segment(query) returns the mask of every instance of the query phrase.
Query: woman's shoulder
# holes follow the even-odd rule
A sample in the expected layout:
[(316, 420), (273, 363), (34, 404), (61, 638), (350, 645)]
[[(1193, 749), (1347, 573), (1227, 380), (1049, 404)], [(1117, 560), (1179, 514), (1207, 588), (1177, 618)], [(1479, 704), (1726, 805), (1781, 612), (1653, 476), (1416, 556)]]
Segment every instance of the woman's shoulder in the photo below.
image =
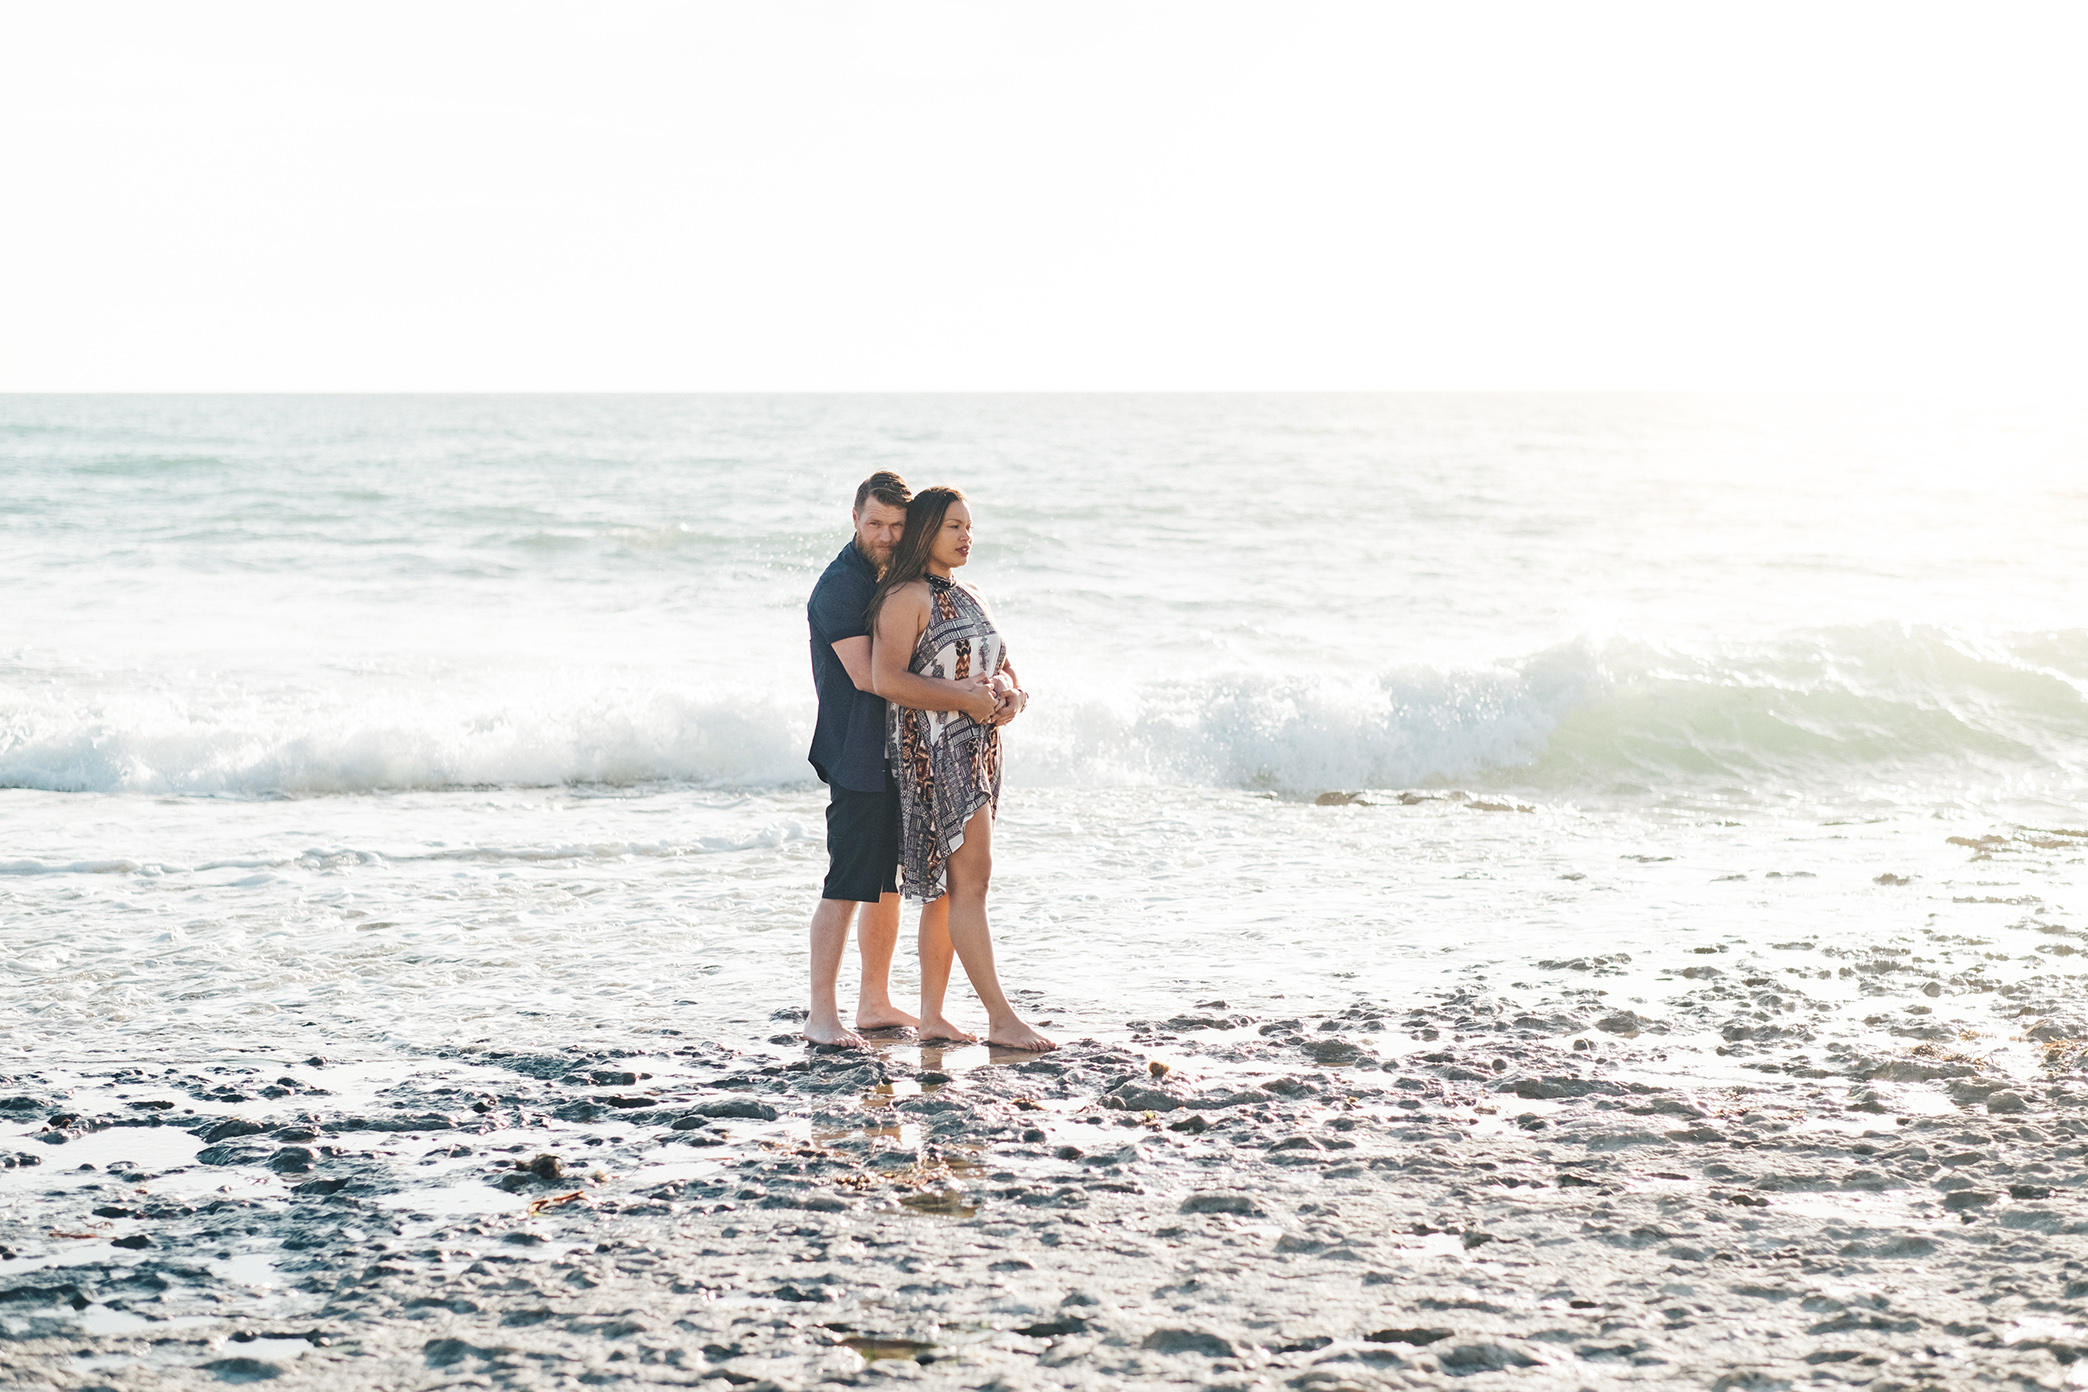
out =
[(930, 587), (924, 579), (912, 579), (895, 584), (886, 594), (883, 605), (885, 611), (895, 613), (924, 611), (930, 596)]

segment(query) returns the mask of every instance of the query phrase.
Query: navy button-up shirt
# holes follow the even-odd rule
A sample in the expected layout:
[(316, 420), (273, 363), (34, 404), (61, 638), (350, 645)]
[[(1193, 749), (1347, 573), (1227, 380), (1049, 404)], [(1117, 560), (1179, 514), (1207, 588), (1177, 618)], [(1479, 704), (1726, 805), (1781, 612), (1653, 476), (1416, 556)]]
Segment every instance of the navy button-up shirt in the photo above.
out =
[(808, 758), (822, 780), (835, 787), (877, 793), (886, 787), (885, 757), (886, 703), (882, 698), (856, 687), (832, 645), (848, 638), (869, 636), (863, 614), (877, 587), (877, 571), (852, 540), (837, 555), (816, 584), (807, 605), (813, 675), (818, 698), (818, 714)]

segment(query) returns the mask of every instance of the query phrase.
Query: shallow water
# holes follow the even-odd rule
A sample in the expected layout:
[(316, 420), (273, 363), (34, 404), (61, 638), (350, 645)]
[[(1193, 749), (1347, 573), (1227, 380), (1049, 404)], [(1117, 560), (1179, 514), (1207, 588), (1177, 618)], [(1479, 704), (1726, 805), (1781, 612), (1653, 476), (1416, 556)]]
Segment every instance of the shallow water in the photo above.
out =
[[(643, 1044), (668, 1031), (736, 1039), (799, 1000), (808, 891), (823, 867), (819, 795), (684, 790), (401, 792), (282, 802), (9, 791), (0, 795), (0, 831), (18, 857), (2, 867), (11, 954), (0, 1011), (14, 1058), (205, 1046), (430, 1052), (469, 1042), (540, 1048), (580, 1039)], [(1231, 790), (1035, 789), (1011, 799), (1001, 824), (994, 904), (1003, 974), (1065, 1032), (1108, 1034), (1210, 995), (1257, 1013), (1336, 1006), (1354, 994), (1382, 1000), (1479, 980), (1499, 991), (1534, 962), (1629, 953), (1633, 1001), (1658, 991), (1648, 978), (1716, 946), (1756, 951), (1821, 935), (1888, 948), (1955, 933), (2016, 940), (2040, 971), (2068, 965), (2027, 953), (2066, 928), (2088, 834), (1937, 813), (1831, 820), (1585, 809), (1421, 792), (1326, 807)], [(905, 950), (894, 976), (901, 1001), (914, 981)]]
[[(1323, 1001), (1568, 954), (1677, 951), (1708, 936), (1782, 941), (1819, 916), (1882, 944), (1924, 928), (1928, 887), (1965, 878), (1948, 836), (2088, 825), (2088, 591), (2072, 543), (2088, 526), (2088, 419), (2074, 409), (1877, 400), (1561, 397), (7, 398), (0, 419), (0, 883), (10, 960), (1, 1025), (16, 1050), (323, 1038), (426, 1046), (501, 1032), (738, 1028), (801, 1000), (802, 932), (821, 867), (821, 794), (802, 759), (811, 717), (801, 606), (812, 579), (843, 540), (851, 485), (870, 466), (962, 482), (976, 497), (981, 545), (967, 574), (996, 602), (1035, 705), (1013, 726), (995, 897), (1007, 976), (1075, 1029), (1108, 1031), (1194, 995)], [(1314, 806), (1327, 790), (1380, 790), (1375, 805)], [(1397, 803), (1400, 788), (1468, 799)]]

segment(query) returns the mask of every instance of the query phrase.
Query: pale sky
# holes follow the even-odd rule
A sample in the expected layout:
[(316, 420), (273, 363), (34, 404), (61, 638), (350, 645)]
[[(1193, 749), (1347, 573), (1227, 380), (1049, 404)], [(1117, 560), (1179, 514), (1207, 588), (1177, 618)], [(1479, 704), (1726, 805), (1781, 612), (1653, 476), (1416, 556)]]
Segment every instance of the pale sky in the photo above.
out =
[(617, 3), (0, 3), (0, 390), (860, 390), (2077, 387), (2088, 379), (2088, 8), (2077, 5), (1404, 3)]

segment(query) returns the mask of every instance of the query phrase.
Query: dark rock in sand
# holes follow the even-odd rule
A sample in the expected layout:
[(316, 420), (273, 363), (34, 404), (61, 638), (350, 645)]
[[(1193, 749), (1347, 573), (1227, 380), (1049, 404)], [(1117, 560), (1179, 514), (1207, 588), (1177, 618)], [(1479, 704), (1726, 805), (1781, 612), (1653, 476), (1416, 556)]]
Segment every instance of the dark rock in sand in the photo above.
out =
[(1210, 1358), (1232, 1358), (1235, 1354), (1234, 1346), (1227, 1340), (1216, 1335), (1194, 1330), (1175, 1328), (1156, 1329), (1144, 1339), (1140, 1346), (1144, 1350), (1165, 1354), (1195, 1354)]
[(1189, 1195), (1178, 1207), (1177, 1212), (1183, 1214), (1224, 1214), (1244, 1216), (1265, 1216), (1264, 1211), (1247, 1194), (1227, 1192), (1206, 1192)]
[(247, 1383), (272, 1380), (281, 1376), (283, 1369), (276, 1364), (249, 1357), (237, 1357), (211, 1361), (201, 1365), (203, 1370), (211, 1372), (221, 1381), (229, 1383)]
[(1218, 1110), (1266, 1104), (1271, 1100), (1269, 1094), (1256, 1090), (1210, 1090), (1185, 1099), (1184, 1106), (1200, 1110)]
[(702, 1104), (692, 1109), (695, 1115), (707, 1118), (736, 1118), (769, 1121), (777, 1120), (779, 1114), (776, 1108), (760, 1102), (745, 1098), (729, 1098)]
[(1301, 1047), (1302, 1051), (1316, 1062), (1325, 1065), (1340, 1065), (1353, 1063), (1365, 1057), (1365, 1051), (1350, 1041), (1338, 1038), (1320, 1040), (1308, 1040)]
[(657, 1097), (638, 1095), (603, 1094), (589, 1099), (599, 1105), (620, 1111), (629, 1112), (641, 1109), (656, 1107), (659, 1101)]
[(1523, 1078), (1497, 1084), (1495, 1090), (1511, 1092), (1518, 1097), (1535, 1100), (1583, 1097), (1594, 1094), (1613, 1095), (1625, 1094), (1627, 1088), (1603, 1080), (1556, 1076), (1546, 1076), (1539, 1078)]
[(428, 1367), (435, 1368), (451, 1367), (471, 1357), (489, 1361), (508, 1351), (504, 1348), (480, 1348), (456, 1337), (429, 1341), (423, 1346), (423, 1357)]
[(1454, 1330), (1443, 1328), (1418, 1327), (1414, 1328), (1390, 1328), (1376, 1331), (1363, 1336), (1367, 1342), (1380, 1343), (1398, 1343), (1421, 1347), (1451, 1337)]
[(1539, 1361), (1505, 1345), (1490, 1343), (1476, 1343), (1457, 1346), (1438, 1355), (1438, 1360), (1445, 1372), (1453, 1376), (1467, 1376), (1479, 1373), (1537, 1366)]
[(1975, 1071), (1970, 1065), (1954, 1063), (1934, 1063), (1916, 1059), (1896, 1059), (1880, 1063), (1861, 1065), (1852, 1070), (1852, 1075), (1861, 1079), (1901, 1082), (1918, 1082), (1970, 1077)]
[(1679, 1142), (1694, 1143), (1711, 1143), (1726, 1140), (1725, 1134), (1711, 1127), (1699, 1126), (1685, 1129), (1670, 1131), (1663, 1133), (1666, 1139)]
[(581, 1060), (565, 1055), (489, 1053), (483, 1056), (486, 1062), (511, 1071), (542, 1080), (554, 1080), (572, 1073)]
[(333, 1129), (341, 1131), (410, 1132), (453, 1129), (458, 1125), (451, 1117), (438, 1113), (417, 1113), (419, 1114), (377, 1117), (347, 1117), (332, 1123)]
[(230, 1117), (207, 1125), (198, 1134), (205, 1142), (214, 1143), (260, 1133), (268, 1129), (264, 1125), (239, 1117)]
[(1162, 1022), (1163, 1028), (1178, 1032), (1190, 1032), (1204, 1030), (1227, 1030), (1244, 1028), (1254, 1023), (1253, 1018), (1245, 1015), (1234, 1014), (1221, 1017), (1205, 1015), (1179, 1015)]
[(1124, 1082), (1109, 1091), (1102, 1099), (1104, 1106), (1116, 1109), (1139, 1111), (1172, 1111), (1185, 1105), (1185, 1100), (1176, 1094), (1159, 1087), (1152, 1086), (1142, 1080), (1132, 1079)]

